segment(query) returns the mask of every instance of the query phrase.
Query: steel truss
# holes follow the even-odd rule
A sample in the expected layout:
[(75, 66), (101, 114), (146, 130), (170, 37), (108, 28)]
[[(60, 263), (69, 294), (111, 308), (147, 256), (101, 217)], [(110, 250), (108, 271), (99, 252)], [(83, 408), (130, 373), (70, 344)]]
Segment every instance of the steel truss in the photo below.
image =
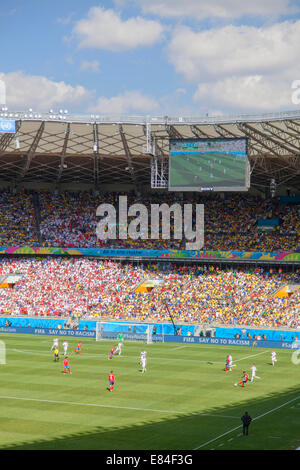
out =
[(92, 122), (71, 121), (59, 122), (43, 119), (32, 120), (23, 118), (16, 122), (16, 134), (0, 134), (0, 180), (17, 186), (39, 182), (50, 183), (55, 189), (64, 184), (86, 184), (98, 190), (104, 185), (117, 184), (131, 185), (136, 190), (153, 185), (153, 187), (167, 188), (168, 174), (169, 146), (170, 139), (193, 138), (230, 138), (247, 137), (251, 175), (251, 184), (260, 188), (269, 187), (270, 179), (275, 179), (277, 184), (298, 188), (300, 184), (300, 116), (296, 116), (292, 113), (286, 113), (279, 116), (263, 116), (260, 121), (258, 117), (251, 119), (203, 119), (198, 122), (181, 118), (143, 119), (114, 122), (101, 120)]

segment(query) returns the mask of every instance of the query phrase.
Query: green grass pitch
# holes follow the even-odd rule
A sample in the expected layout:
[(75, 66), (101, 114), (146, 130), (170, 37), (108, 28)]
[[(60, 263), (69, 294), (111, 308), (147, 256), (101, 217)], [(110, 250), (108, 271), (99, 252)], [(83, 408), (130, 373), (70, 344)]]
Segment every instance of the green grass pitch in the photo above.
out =
[[(1, 388), (0, 395), (0, 448), (14, 450), (91, 449), (120, 450), (205, 450), (294, 449), (300, 446), (300, 365), (293, 364), (291, 350), (277, 350), (277, 362), (275, 366), (271, 365), (269, 349), (261, 348), (232, 347), (175, 343), (155, 343), (148, 345), (131, 342), (125, 342), (121, 356), (108, 361), (107, 354), (115, 342), (90, 339), (82, 339), (82, 355), (70, 354), (77, 344), (77, 339), (69, 338), (69, 356), (72, 375), (63, 375), (63, 354), (56, 364), (51, 349), (53, 337), (9, 334), (2, 334), (0, 339), (4, 342), (6, 353), (6, 363), (0, 365)], [(240, 380), (243, 370), (250, 372), (251, 363), (256, 363), (257, 372), (261, 379), (247, 384), (245, 388), (235, 387), (234, 383)], [(247, 410), (253, 419), (247, 436), (242, 435), (241, 416)], [(147, 371), (142, 375), (139, 364), (139, 354), (144, 347), (148, 354)], [(232, 354), (235, 366), (232, 372), (224, 372), (225, 359), (228, 352)], [(112, 369), (116, 377), (115, 389), (112, 393), (108, 391), (108, 374)], [(61, 354), (63, 339), (59, 338)]]
[(237, 158), (236, 156), (219, 153), (212, 153), (180, 154), (175, 154), (171, 156), (170, 175), (170, 180), (171, 186), (193, 186), (197, 185), (208, 186), (241, 186), (245, 185), (246, 169), (246, 162), (245, 158)]

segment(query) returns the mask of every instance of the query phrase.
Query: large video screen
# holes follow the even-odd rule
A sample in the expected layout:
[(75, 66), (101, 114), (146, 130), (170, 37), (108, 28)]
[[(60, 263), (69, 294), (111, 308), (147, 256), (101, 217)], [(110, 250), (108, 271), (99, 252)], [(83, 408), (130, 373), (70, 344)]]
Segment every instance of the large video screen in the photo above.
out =
[(217, 138), (215, 139), (170, 139), (170, 146), (169, 171), (169, 191), (247, 191), (250, 186), (250, 172), (249, 163), (247, 155), (247, 138)]

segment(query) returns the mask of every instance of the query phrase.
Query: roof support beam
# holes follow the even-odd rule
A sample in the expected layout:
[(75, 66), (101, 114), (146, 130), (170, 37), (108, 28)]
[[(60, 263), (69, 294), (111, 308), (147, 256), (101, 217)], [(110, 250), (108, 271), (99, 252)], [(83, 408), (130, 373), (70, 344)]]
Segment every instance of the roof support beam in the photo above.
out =
[(254, 128), (245, 123), (237, 123), (238, 127), (245, 135), (259, 144), (264, 148), (268, 150), (271, 154), (275, 154), (279, 159), (282, 156), (278, 153), (277, 149), (274, 149), (274, 146), (270, 145), (270, 138), (261, 132), (258, 131)]
[(98, 186), (99, 178), (99, 139), (98, 126), (95, 122), (93, 125), (93, 144), (94, 164), (94, 184), (95, 190)]
[(201, 130), (195, 125), (191, 125), (190, 128), (192, 132), (195, 136), (195, 137), (200, 138), (210, 138), (212, 137), (205, 133)]
[(65, 163), (65, 161), (67, 149), (70, 133), (70, 124), (69, 122), (66, 129), (65, 136), (63, 146), (61, 154), (61, 158), (60, 163), (59, 170), (56, 182), (56, 186), (59, 184), (61, 179)]
[(119, 131), (121, 138), (127, 161), (128, 165), (128, 170), (130, 174), (131, 178), (131, 179), (137, 191), (138, 187), (134, 171), (133, 163), (132, 162), (132, 158), (127, 141), (122, 125), (119, 126)]
[(177, 130), (173, 125), (166, 124), (166, 126), (165, 127), (168, 134), (171, 139), (183, 139), (183, 137)]
[(222, 137), (227, 138), (239, 138), (234, 133), (225, 128), (221, 125), (219, 124), (215, 124), (214, 127), (215, 131)]
[(40, 126), (35, 136), (33, 141), (27, 154), (27, 157), (24, 165), (18, 177), (16, 182), (16, 186), (18, 186), (24, 178), (26, 174), (35, 155), (35, 153), (43, 133), (45, 126), (45, 121), (43, 121)]
[[(263, 132), (249, 125), (249, 124), (244, 123), (243, 122), (242, 127), (248, 129), (252, 134), (252, 136), (256, 135), (256, 137), (259, 136), (261, 144), (262, 143), (266, 148), (268, 144), (269, 149), (280, 158), (286, 163), (286, 161), (284, 157), (289, 154), (294, 153), (291, 149), (286, 143), (278, 141), (278, 140), (273, 137), (270, 136), (270, 133), (267, 135)], [(268, 141), (268, 143), (266, 146), (266, 141)], [(273, 144), (274, 146), (271, 145)]]
[(262, 123), (262, 125), (263, 129), (271, 134), (277, 138), (281, 140), (281, 145), (289, 152), (295, 155), (300, 156), (300, 135), (298, 135), (298, 136), (287, 131), (284, 131), (273, 124), (266, 122), (267, 123)]

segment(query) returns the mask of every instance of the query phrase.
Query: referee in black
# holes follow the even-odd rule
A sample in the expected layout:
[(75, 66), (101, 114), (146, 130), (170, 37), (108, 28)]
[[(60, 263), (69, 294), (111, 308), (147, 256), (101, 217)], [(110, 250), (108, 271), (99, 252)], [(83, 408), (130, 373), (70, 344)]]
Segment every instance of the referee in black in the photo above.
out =
[(244, 415), (241, 418), (243, 425), (243, 435), (248, 435), (248, 428), (252, 420), (252, 419), (248, 413), (247, 410)]

